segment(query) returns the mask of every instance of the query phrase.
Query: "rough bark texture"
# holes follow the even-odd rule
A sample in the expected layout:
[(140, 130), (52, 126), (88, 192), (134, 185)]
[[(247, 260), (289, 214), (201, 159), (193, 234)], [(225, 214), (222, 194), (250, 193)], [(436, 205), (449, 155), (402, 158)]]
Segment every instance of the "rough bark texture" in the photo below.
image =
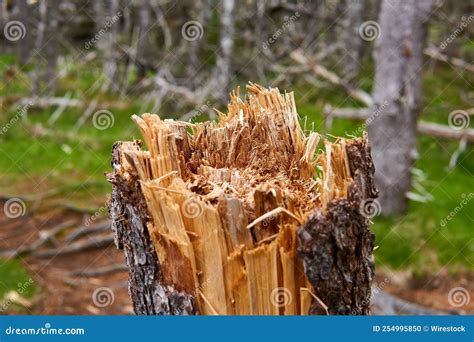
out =
[(123, 250), (129, 270), (129, 294), (132, 300), (135, 313), (139, 315), (185, 315), (198, 313), (194, 297), (185, 293), (175, 290), (173, 286), (162, 283), (162, 276), (158, 259), (146, 227), (147, 223), (151, 220), (148, 211), (136, 174), (121, 175), (120, 170), (122, 144), (132, 144), (128, 142), (118, 142), (113, 146), (112, 159), (113, 173), (107, 174), (108, 181), (112, 184), (112, 196), (109, 210), (112, 221), (112, 229), (115, 235), (116, 247)]
[[(334, 200), (328, 205), (327, 212), (318, 209), (308, 222), (299, 229), (298, 236), (298, 255), (303, 261), (306, 275), (313, 286), (317, 296), (327, 307), (328, 313), (332, 315), (365, 315), (369, 313), (371, 286), (372, 279), (374, 275), (374, 263), (372, 255), (374, 244), (374, 236), (369, 227), (368, 219), (361, 210), (365, 201), (378, 196), (373, 181), (374, 168), (370, 155), (370, 148), (364, 144), (351, 144), (346, 147), (353, 182), (349, 187), (348, 198)], [(313, 301), (309, 314), (324, 314), (326, 310), (317, 301)]]
[(427, 29), (427, 22), (432, 0), (417, 0), (397, 1), (383, 0), (379, 21), (381, 28), (381, 33), (375, 53), (376, 71), (373, 97), (375, 105), (370, 112), (377, 113), (369, 125), (368, 129), (370, 141), (373, 147), (373, 158), (377, 170), (376, 177), (377, 186), (381, 193), (380, 201), (383, 213), (392, 214), (405, 212), (407, 205), (406, 194), (411, 188), (411, 169), (416, 151), (416, 124), (421, 101), (421, 80), (423, 61), (423, 52)]

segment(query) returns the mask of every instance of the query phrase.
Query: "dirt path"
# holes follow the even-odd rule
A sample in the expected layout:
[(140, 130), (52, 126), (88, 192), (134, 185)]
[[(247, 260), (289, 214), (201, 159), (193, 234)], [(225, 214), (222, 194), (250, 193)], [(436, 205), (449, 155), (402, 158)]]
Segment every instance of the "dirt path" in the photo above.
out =
[[(25, 309), (25, 313), (36, 314), (132, 314), (132, 309), (127, 290), (127, 275), (125, 271), (120, 271), (93, 277), (82, 277), (71, 274), (78, 271), (91, 271), (103, 266), (124, 263), (123, 252), (116, 250), (114, 244), (104, 248), (94, 249), (77, 253), (42, 258), (26, 255), (19, 258), (32, 277), (35, 284), (39, 290), (33, 299), (33, 306)], [(44, 232), (64, 222), (75, 222), (76, 224), (58, 234), (58, 238), (51, 241), (42, 250), (55, 247), (60, 248), (65, 244), (61, 241), (69, 232), (85, 223), (84, 216), (79, 214), (67, 214), (59, 212), (51, 212), (10, 219), (4, 216), (2, 211), (0, 218), (0, 250), (13, 249), (31, 244), (39, 238), (40, 232)]]

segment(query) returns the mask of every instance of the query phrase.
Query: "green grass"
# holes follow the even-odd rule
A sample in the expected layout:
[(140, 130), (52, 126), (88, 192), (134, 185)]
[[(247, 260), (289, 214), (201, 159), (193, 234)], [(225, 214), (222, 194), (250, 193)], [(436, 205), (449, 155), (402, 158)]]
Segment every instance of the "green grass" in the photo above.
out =
[(18, 260), (4, 260), (0, 259), (0, 314), (3, 314), (7, 312), (14, 312), (22, 308), (7, 295), (12, 292), (15, 292), (24, 299), (28, 299), (32, 298), (37, 290), (37, 285), (26, 271)]
[[(3, 192), (11, 194), (35, 193), (54, 188), (65, 187), (61, 194), (67, 201), (82, 201), (89, 207), (102, 204), (110, 190), (103, 173), (110, 170), (109, 162), (112, 143), (118, 140), (140, 138), (139, 133), (130, 119), (131, 114), (139, 113), (142, 98), (132, 97), (126, 100), (128, 107), (121, 109), (110, 109), (115, 119), (114, 126), (104, 130), (95, 129), (90, 118), (73, 138), (61, 137), (59, 133), (71, 133), (75, 123), (82, 113), (79, 109), (67, 109), (52, 127), (46, 125), (52, 110), (30, 111), (28, 125), (19, 119), (6, 134), (0, 136), (0, 186)], [(446, 170), (451, 155), (457, 148), (456, 142), (421, 136), (417, 139), (419, 156), (415, 167), (422, 171), (425, 179), (418, 181), (434, 199), (427, 203), (410, 202), (408, 214), (402, 217), (375, 217), (373, 228), (378, 248), (375, 254), (378, 266), (387, 266), (391, 268), (409, 268), (423, 272), (434, 272), (442, 265), (447, 265), (450, 270), (466, 269), (473, 270), (474, 254), (472, 233), (473, 229), (474, 201), (467, 203), (444, 228), (439, 223), (460, 204), (463, 195), (473, 191), (474, 179), (474, 163), (471, 146), (460, 156), (458, 164), (454, 170)], [(427, 72), (424, 78), (425, 104), (422, 119), (446, 124), (449, 113), (453, 110), (467, 108), (459, 95), (471, 88), (469, 82), (448, 66), (438, 65), (433, 73)], [(303, 123), (307, 116), (306, 128), (310, 130), (312, 122), (316, 131), (324, 131), (322, 111), (325, 104), (341, 107), (363, 106), (347, 96), (343, 90), (327, 88), (322, 89), (304, 84), (294, 84), (290, 90), (295, 90), (297, 107)], [(59, 95), (73, 89), (75, 96), (86, 91), (98, 76), (100, 71), (86, 65), (83, 69), (72, 70), (66, 78), (60, 81)], [(336, 135), (351, 135), (360, 133), (360, 124), (348, 120), (336, 119), (328, 133)], [(3, 80), (0, 95), (26, 95), (27, 88), (19, 78), (7, 82)], [(371, 91), (373, 66), (368, 64), (364, 68), (360, 86), (367, 91)], [(58, 132), (58, 137), (43, 136), (31, 137), (32, 128), (38, 124)], [(0, 118), (4, 123), (15, 116), (15, 108), (4, 106), (0, 114)], [(0, 74), (13, 62), (10, 56), (1, 56)], [(99, 100), (110, 100), (115, 97), (111, 94), (100, 94)], [(162, 110), (160, 114), (176, 114)]]

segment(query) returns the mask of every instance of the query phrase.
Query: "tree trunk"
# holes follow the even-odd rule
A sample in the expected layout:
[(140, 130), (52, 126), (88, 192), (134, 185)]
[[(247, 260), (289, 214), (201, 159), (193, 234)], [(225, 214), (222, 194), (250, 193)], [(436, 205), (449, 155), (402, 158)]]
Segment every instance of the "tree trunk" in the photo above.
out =
[[(332, 143), (325, 141), (325, 152), (315, 156), (320, 137), (314, 132), (305, 138), (299, 125), (292, 95), (250, 84), (248, 99), (232, 96), (228, 115), (222, 114), (219, 123), (204, 123), (191, 125), (192, 135), (187, 134), (187, 123), (161, 120), (155, 115), (134, 116), (150, 151), (143, 151), (139, 141), (115, 143), (112, 155), (112, 171), (107, 177), (113, 188), (110, 210), (117, 248), (123, 249), (129, 269), (129, 291), (136, 314), (203, 314), (238, 315), (259, 314), (284, 315), (307, 314), (369, 314), (370, 289), (374, 273), (373, 251), (374, 237), (369, 228), (370, 206), (377, 194), (373, 182), (373, 167), (366, 138)], [(322, 177), (315, 173), (316, 168), (322, 169)]]
[(431, 0), (417, 0), (397, 1), (383, 0), (379, 20), (381, 28), (381, 34), (377, 44), (375, 53), (376, 67), (375, 82), (373, 94), (374, 104), (371, 113), (377, 113), (370, 122), (368, 131), (370, 141), (373, 148), (373, 154), (376, 171), (376, 183), (381, 193), (380, 202), (383, 212), (387, 214), (396, 214), (403, 213), (407, 207), (406, 193), (411, 189), (411, 169), (416, 151), (416, 124), (422, 98), (421, 85), (423, 61), (423, 52), (427, 31), (427, 23), (431, 5)]
[(58, 37), (59, 39), (58, 26), (59, 3), (52, 1), (47, 1), (47, 18), (46, 33), (48, 40), (44, 47), (45, 51), (46, 65), (45, 81), (46, 85), (46, 90), (49, 96), (54, 96), (56, 90), (57, 82), (57, 76), (56, 71), (58, 55)]
[(34, 24), (35, 18), (33, 9), (35, 5), (30, 4), (27, 0), (18, 0), (16, 3), (17, 6), (16, 11), (17, 11), (15, 20), (19, 21), (24, 25), (25, 29), (25, 34), (24, 38), (14, 42), (17, 48), (17, 54), (19, 61), (21, 65), (28, 63), (32, 55), (32, 51), (31, 46), (35, 45), (33, 32), (35, 25)]
[(96, 16), (95, 20), (95, 24), (97, 32), (104, 32), (102, 37), (99, 38), (97, 42), (97, 48), (102, 52), (103, 58), (103, 64), (105, 79), (104, 83), (102, 87), (102, 91), (107, 91), (111, 88), (115, 91), (119, 90), (118, 79), (119, 73), (116, 47), (118, 36), (118, 17), (123, 14), (119, 11), (119, 0), (108, 0), (103, 2), (99, 1), (94, 2), (94, 8)]
[(353, 84), (358, 79), (361, 65), (361, 60), (364, 42), (359, 32), (359, 29), (363, 22), (363, 16), (364, 16), (366, 0), (351, 0), (346, 2), (346, 13), (345, 11), (342, 27), (343, 27), (342, 38), (343, 53), (342, 64), (342, 73), (346, 82)]
[(152, 11), (151, 5), (148, 0), (141, 0), (139, 4), (138, 37), (137, 49), (136, 54), (136, 61), (138, 78), (143, 79), (147, 72), (146, 66), (150, 64), (148, 59), (153, 59), (153, 56), (151, 52), (151, 41), (150, 41), (152, 18), (151, 16), (153, 12)]
[(231, 60), (234, 43), (234, 34), (235, 30), (234, 23), (235, 19), (234, 14), (235, 0), (223, 0), (220, 4), (221, 8), (220, 13), (220, 36), (219, 40), (220, 50), (217, 55), (216, 66), (216, 82), (215, 87), (217, 96), (220, 98), (224, 98), (230, 90), (232, 70), (231, 69)]

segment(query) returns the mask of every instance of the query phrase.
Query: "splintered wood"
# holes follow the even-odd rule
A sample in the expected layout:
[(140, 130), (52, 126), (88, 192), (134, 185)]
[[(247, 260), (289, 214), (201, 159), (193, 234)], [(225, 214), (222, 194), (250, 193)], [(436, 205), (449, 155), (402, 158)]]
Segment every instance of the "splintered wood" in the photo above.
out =
[[(134, 115), (133, 119), (141, 131), (147, 149), (142, 148), (139, 141), (116, 143), (113, 161), (114, 173), (108, 176), (115, 189), (111, 210), (118, 246), (124, 248), (131, 271), (130, 287), (136, 313), (186, 313), (210, 315), (297, 315), (329, 309), (330, 294), (318, 289), (315, 279), (321, 276), (308, 273), (316, 250), (308, 249), (298, 251), (299, 239), (317, 238), (319, 232), (301, 236), (301, 231), (315, 215), (329, 221), (330, 206), (349, 197), (350, 185), (355, 183), (353, 177), (360, 178), (358, 183), (370, 181), (370, 176), (361, 171), (360, 160), (351, 162), (347, 150), (360, 157), (362, 147), (366, 148), (366, 139), (324, 141), (324, 152), (316, 153), (321, 138), (315, 131), (306, 136), (300, 127), (293, 94), (251, 84), (247, 87), (248, 95), (243, 99), (239, 97), (239, 91), (232, 93), (226, 114), (219, 112), (218, 122), (189, 123), (164, 120), (153, 114)], [(156, 267), (141, 261), (159, 279), (142, 281), (160, 283), (151, 290), (141, 289), (152, 297), (145, 300), (155, 302), (155, 309), (143, 309), (143, 299), (134, 298), (135, 287), (152, 285), (138, 284), (136, 273), (142, 272), (137, 249), (149, 248), (125, 236), (135, 229), (151, 241), (150, 253), (156, 256)], [(372, 241), (357, 241), (371, 249), (350, 271), (353, 278), (361, 270), (356, 267), (372, 267), (365, 280), (369, 288), (374, 265), (370, 265)], [(364, 194), (365, 189), (359, 189), (348, 210), (358, 210), (359, 201), (374, 194)], [(333, 260), (326, 266), (328, 275), (332, 271), (341, 260)], [(337, 237), (327, 243), (327, 248), (337, 248)], [(361, 226), (368, 225), (368, 219), (358, 215)], [(134, 205), (146, 213), (131, 212)], [(347, 253), (347, 257), (359, 258), (363, 256)], [(346, 290), (353, 296), (358, 296), (350, 287)], [(343, 304), (349, 307), (354, 306), (352, 302)], [(368, 236), (356, 235), (359, 240)], [(340, 313), (341, 308), (337, 307), (334, 312)], [(134, 191), (142, 194), (129, 195)]]

